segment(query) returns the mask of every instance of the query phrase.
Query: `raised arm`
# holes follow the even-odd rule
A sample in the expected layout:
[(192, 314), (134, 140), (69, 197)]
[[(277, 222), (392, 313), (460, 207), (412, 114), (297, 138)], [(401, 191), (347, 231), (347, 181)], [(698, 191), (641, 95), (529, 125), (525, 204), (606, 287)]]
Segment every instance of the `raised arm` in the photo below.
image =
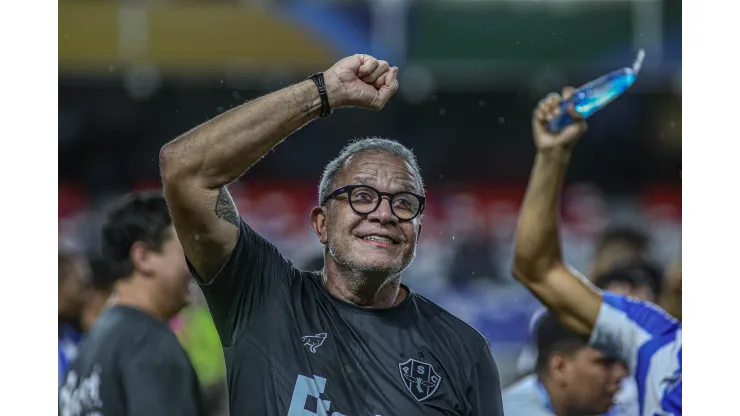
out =
[[(578, 138), (584, 134), (587, 127), (584, 120), (565, 128), (560, 133), (552, 134), (545, 125), (557, 114), (560, 98), (557, 94), (551, 94), (539, 104), (533, 115), (532, 124), (537, 153), (520, 215), (515, 245), (514, 276), (528, 287), (536, 297), (560, 318), (562, 322), (573, 330), (583, 334), (590, 334), (598, 317), (602, 301), (602, 294), (583, 278), (565, 264), (562, 256), (559, 231), (559, 204), (564, 180), (574, 146)], [(562, 92), (566, 99), (574, 90), (568, 88)], [(570, 111), (576, 120), (581, 116)]]
[[(236, 245), (240, 224), (239, 214), (226, 188), (271, 149), (292, 133), (321, 114), (321, 102), (318, 88), (313, 81), (307, 80), (242, 105), (204, 123), (164, 146), (160, 153), (160, 167), (166, 196), (174, 225), (187, 257), (201, 278), (207, 282), (215, 276)], [(399, 87), (396, 80), (397, 68), (389, 68), (388, 63), (366, 55), (355, 55), (339, 61), (323, 74), (330, 108), (358, 107), (380, 110)]]

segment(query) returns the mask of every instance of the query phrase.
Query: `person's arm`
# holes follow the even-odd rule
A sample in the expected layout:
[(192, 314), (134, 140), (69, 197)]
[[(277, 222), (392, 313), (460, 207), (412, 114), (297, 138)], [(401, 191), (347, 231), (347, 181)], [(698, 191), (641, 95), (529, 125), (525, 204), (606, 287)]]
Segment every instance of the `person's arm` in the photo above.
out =
[[(562, 256), (559, 231), (559, 204), (565, 176), (575, 142), (586, 130), (586, 122), (580, 121), (554, 134), (547, 130), (547, 123), (557, 114), (560, 97), (552, 94), (540, 103), (533, 116), (533, 133), (538, 150), (521, 210), (515, 244), (514, 276), (528, 287), (538, 299), (557, 315), (566, 326), (579, 333), (590, 334), (598, 318), (602, 300), (601, 292), (565, 264)], [(572, 94), (572, 89), (564, 90), (564, 96)], [(577, 120), (578, 114), (572, 114)]]
[(485, 345), (482, 349), (476, 365), (470, 377), (470, 385), (466, 393), (467, 400), (470, 406), (472, 406), (474, 415), (504, 416), (500, 379), (498, 369), (490, 348), (490, 344), (487, 340)]
[[(242, 105), (197, 127), (164, 146), (160, 153), (160, 168), (165, 192), (173, 222), (187, 258), (203, 282), (207, 283), (214, 278), (236, 245), (241, 219), (225, 186), (237, 179), (250, 167), (286, 137), (319, 115), (321, 110), (321, 102), (317, 87), (310, 79)], [(397, 68), (389, 69), (388, 64), (366, 55), (354, 55), (338, 62), (324, 73), (327, 94), (331, 108), (351, 106), (380, 110), (398, 88), (396, 78)]]
[(321, 109), (318, 91), (314, 83), (308, 80), (245, 104), (217, 117), (190, 131), (163, 147), (160, 153), (160, 165), (164, 189), (173, 222), (186, 255), (201, 279), (207, 282), (214, 277), (236, 244), (240, 224), (239, 215), (226, 187), (288, 135), (317, 116)]

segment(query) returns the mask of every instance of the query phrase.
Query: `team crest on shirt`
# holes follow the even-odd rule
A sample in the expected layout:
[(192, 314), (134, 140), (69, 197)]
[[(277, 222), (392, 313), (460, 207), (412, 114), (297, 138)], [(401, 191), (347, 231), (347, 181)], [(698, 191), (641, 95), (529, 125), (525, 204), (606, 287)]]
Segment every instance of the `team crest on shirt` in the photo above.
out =
[(433, 395), (437, 390), (441, 382), (441, 377), (431, 364), (413, 359), (409, 359), (399, 365), (399, 369), (402, 381), (411, 394), (419, 401), (424, 401)]

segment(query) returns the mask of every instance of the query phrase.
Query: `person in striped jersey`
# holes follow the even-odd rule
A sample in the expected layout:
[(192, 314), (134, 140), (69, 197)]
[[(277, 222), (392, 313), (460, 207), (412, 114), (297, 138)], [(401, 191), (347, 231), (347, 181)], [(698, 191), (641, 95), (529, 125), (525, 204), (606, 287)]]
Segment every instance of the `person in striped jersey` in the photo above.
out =
[(560, 197), (566, 172), (576, 141), (587, 131), (587, 124), (571, 107), (567, 110), (576, 122), (553, 134), (546, 125), (559, 113), (561, 100), (569, 98), (574, 90), (569, 87), (563, 90), (563, 95), (551, 94), (540, 102), (533, 115), (532, 126), (537, 153), (521, 211), (516, 238), (513, 274), (568, 328), (578, 333), (590, 335), (590, 342), (593, 346), (611, 351), (626, 363), (637, 382), (639, 410), (641, 416), (682, 415), (682, 324), (654, 304), (599, 290), (564, 262), (561, 250), (558, 218)]

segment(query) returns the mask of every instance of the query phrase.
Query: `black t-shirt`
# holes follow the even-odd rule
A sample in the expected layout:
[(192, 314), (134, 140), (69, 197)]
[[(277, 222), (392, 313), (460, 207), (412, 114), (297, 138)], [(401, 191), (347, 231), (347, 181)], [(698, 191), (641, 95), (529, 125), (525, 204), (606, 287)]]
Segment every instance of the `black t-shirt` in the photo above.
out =
[(113, 306), (102, 313), (81, 345), (78, 355), (65, 376), (59, 392), (60, 416), (94, 415), (163, 416), (206, 415), (206, 413), (197, 376), (184, 350), (166, 323), (134, 308), (123, 306)]
[(487, 340), (474, 329), (432, 302), (412, 291), (402, 303), (390, 309), (367, 309), (336, 299), (325, 290), (320, 274), (298, 270), (270, 244), (242, 221), (238, 242), (230, 257), (212, 282), (201, 285), (222, 342), (227, 366), (230, 409), (232, 415), (294, 416), (305, 415), (352, 416), (475, 415), (495, 416), (503, 415), (498, 371)]

